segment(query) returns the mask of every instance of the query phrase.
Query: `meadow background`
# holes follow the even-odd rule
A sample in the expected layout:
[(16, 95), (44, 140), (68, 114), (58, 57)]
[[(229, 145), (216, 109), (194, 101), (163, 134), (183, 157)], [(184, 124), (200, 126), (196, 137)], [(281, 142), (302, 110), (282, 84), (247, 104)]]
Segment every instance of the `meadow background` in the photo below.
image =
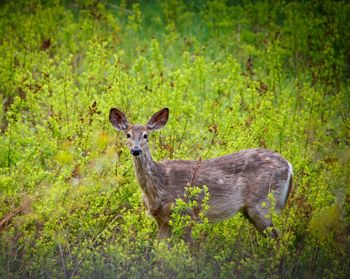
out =
[[(350, 4), (345, 1), (223, 1), (150, 0), (146, 1), (2, 1), (0, 8), (0, 278), (350, 278), (350, 267)], [(274, 220), (283, 235), (277, 241), (261, 237), (251, 224), (240, 215), (217, 225), (183, 223), (175, 213), (174, 231), (179, 232), (186, 225), (193, 226), (193, 240), (190, 245), (181, 241), (181, 233), (177, 233), (167, 244), (156, 239), (156, 224), (146, 213), (141, 203), (141, 191), (134, 176), (131, 156), (124, 144), (124, 134), (114, 131), (108, 120), (109, 108), (117, 107), (126, 113), (133, 122), (145, 123), (152, 114), (165, 106), (170, 107), (170, 120), (162, 131), (152, 134), (150, 141), (152, 155), (156, 159), (205, 159), (254, 147), (263, 147), (279, 152), (294, 165), (294, 188), (286, 208), (281, 215), (274, 215)]]

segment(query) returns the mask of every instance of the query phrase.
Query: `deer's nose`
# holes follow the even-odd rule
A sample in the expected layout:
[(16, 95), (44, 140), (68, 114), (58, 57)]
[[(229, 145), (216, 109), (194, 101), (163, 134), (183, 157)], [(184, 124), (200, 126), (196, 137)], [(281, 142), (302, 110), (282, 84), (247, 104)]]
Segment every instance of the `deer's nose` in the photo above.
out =
[(131, 154), (134, 156), (139, 156), (142, 152), (141, 148), (138, 146), (134, 147), (131, 149)]

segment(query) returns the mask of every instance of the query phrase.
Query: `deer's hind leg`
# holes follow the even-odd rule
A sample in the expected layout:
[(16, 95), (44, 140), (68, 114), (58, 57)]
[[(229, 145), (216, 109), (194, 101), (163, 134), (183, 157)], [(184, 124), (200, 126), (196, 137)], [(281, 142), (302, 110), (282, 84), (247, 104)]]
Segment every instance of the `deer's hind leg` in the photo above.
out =
[(270, 227), (272, 227), (272, 229), (270, 233), (269, 232), (270, 237), (274, 238), (278, 238), (279, 234), (278, 230), (274, 228), (270, 215), (268, 207), (262, 207), (262, 205), (255, 205), (255, 206), (247, 208), (246, 213), (249, 217), (248, 219), (251, 221), (256, 228), (262, 235), (266, 235), (266, 231), (265, 230)]

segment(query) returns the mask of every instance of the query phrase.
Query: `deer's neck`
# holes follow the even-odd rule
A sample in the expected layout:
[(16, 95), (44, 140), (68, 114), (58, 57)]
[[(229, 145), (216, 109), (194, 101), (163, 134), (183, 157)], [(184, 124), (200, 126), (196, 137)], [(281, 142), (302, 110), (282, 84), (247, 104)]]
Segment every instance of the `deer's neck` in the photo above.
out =
[(157, 208), (161, 205), (161, 195), (162, 187), (160, 179), (160, 172), (159, 168), (152, 158), (148, 147), (145, 147), (141, 155), (137, 157), (133, 157), (134, 164), (136, 176), (144, 194), (147, 198), (146, 205), (150, 211), (151, 211)]

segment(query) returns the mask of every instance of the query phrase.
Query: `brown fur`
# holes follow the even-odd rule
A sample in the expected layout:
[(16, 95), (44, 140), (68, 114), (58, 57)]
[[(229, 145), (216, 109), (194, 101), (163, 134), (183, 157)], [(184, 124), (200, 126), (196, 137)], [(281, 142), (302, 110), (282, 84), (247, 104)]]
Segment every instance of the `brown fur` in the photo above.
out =
[[(210, 222), (217, 222), (230, 217), (241, 210), (261, 233), (268, 227), (273, 226), (271, 219), (267, 217), (269, 212), (269, 201), (267, 197), (269, 192), (273, 191), (276, 201), (276, 210), (283, 209), (291, 188), (292, 172), (290, 164), (279, 154), (263, 149), (250, 149), (213, 159), (198, 161), (175, 160), (155, 162), (152, 158), (144, 135), (153, 130), (163, 128), (168, 118), (168, 111), (162, 110), (154, 115), (146, 126), (137, 125), (131, 126), (126, 122), (116, 124), (116, 119), (126, 119), (124, 115), (114, 116), (111, 108), (110, 119), (114, 127), (125, 127), (124, 132), (129, 135), (128, 144), (131, 150), (136, 146), (142, 148), (142, 153), (138, 156), (133, 156), (136, 176), (143, 192), (143, 202), (148, 211), (155, 219), (158, 225), (160, 239), (170, 237), (171, 231), (169, 224), (172, 206), (176, 198), (183, 198), (184, 188), (189, 185), (196, 186), (207, 186), (210, 194), (209, 207), (206, 216)], [(277, 236), (277, 231), (273, 228), (271, 236)], [(263, 207), (264, 202), (267, 206)]]

